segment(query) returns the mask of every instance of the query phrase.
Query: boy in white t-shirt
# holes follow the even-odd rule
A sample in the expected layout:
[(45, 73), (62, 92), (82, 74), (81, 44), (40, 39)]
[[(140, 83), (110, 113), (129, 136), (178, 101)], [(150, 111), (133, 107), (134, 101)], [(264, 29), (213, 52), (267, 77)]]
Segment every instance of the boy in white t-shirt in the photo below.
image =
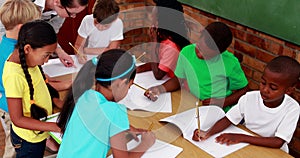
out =
[(119, 48), (121, 40), (123, 40), (123, 24), (122, 20), (118, 18), (119, 11), (119, 7), (117, 3), (113, 0), (97, 0), (93, 8), (93, 14), (87, 15), (84, 17), (78, 30), (78, 35), (75, 43), (75, 47), (79, 50), (80, 54), (82, 53), (85, 55), (78, 55), (78, 59), (80, 63), (86, 63), (86, 54), (91, 54), (98, 55), (102, 53), (107, 50), (112, 49)]
[(300, 108), (298, 102), (288, 95), (291, 94), (299, 80), (300, 72), (300, 64), (293, 58), (286, 56), (280, 56), (275, 58), (270, 62), (267, 65), (261, 78), (259, 91), (255, 91), (249, 92), (240, 98), (238, 104), (228, 111), (225, 117), (217, 122), (208, 132), (198, 132), (198, 130), (194, 131), (193, 140), (204, 140), (217, 133), (222, 131), (230, 125), (232, 124), (236, 125), (243, 119), (246, 127), (260, 136), (252, 136), (240, 134), (226, 133), (216, 137), (216, 141), (220, 143), (229, 145), (244, 142), (255, 145), (276, 148), (280, 148), (288, 153), (288, 148), (287, 143), (289, 143), (292, 138), (294, 132), (299, 118)]

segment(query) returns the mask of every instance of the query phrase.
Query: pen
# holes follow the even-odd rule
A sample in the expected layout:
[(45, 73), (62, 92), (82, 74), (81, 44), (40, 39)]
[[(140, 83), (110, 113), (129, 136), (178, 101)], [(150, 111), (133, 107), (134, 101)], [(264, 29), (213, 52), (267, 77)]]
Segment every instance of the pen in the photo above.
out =
[(153, 126), (154, 125), (152, 121), (149, 127), (148, 126), (148, 131), (151, 131), (153, 127)]
[(135, 83), (133, 83), (134, 85), (146, 91), (147, 89)]
[(198, 131), (199, 135), (200, 133), (200, 117), (199, 114), (200, 116), (199, 111), (198, 105), (199, 107), (199, 101), (197, 101), (196, 104), (196, 115), (197, 119)]
[(147, 53), (145, 52), (144, 51), (141, 55), (136, 58), (136, 60), (138, 60)]
[(83, 56), (83, 54), (79, 53), (79, 52), (69, 41), (69, 45), (74, 49), (75, 53), (76, 54), (80, 56)]

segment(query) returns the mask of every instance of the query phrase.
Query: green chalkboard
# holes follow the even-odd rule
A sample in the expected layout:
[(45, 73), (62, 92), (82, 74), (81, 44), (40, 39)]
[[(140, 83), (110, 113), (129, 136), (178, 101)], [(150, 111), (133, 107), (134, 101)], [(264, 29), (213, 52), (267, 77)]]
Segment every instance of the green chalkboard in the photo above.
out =
[(293, 43), (300, 45), (300, 0), (178, 0), (181, 2), (188, 5), (224, 18), (260, 31), (274, 36)]

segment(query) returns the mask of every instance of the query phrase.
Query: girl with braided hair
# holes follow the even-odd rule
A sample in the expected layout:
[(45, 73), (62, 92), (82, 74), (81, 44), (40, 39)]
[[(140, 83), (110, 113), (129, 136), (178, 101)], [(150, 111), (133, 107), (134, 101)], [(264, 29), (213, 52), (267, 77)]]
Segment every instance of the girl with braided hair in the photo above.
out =
[(39, 66), (48, 61), (49, 57), (55, 50), (57, 46), (57, 39), (56, 34), (51, 25), (46, 22), (39, 20), (25, 23), (20, 29), (17, 43), (13, 52), (5, 63), (3, 74), (3, 82), (7, 99), (8, 107), (12, 122), (11, 137), (12, 143), (17, 153), (16, 157), (28, 157), (42, 158), (45, 149), (46, 139), (49, 135), (46, 131), (60, 132), (60, 128), (54, 123), (39, 121), (45, 118), (52, 113), (52, 106), (51, 97)]

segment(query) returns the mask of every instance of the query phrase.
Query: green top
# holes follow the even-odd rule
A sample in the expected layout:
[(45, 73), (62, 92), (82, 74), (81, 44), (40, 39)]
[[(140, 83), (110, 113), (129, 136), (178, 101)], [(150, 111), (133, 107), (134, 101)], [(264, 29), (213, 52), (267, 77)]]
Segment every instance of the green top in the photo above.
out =
[(248, 82), (237, 58), (230, 52), (226, 51), (209, 60), (199, 59), (196, 54), (195, 49), (196, 44), (192, 44), (183, 48), (180, 54), (175, 72), (175, 75), (179, 78), (186, 79), (190, 92), (202, 100), (210, 98), (223, 98), (232, 94), (232, 90), (237, 90), (245, 87), (248, 83)]

